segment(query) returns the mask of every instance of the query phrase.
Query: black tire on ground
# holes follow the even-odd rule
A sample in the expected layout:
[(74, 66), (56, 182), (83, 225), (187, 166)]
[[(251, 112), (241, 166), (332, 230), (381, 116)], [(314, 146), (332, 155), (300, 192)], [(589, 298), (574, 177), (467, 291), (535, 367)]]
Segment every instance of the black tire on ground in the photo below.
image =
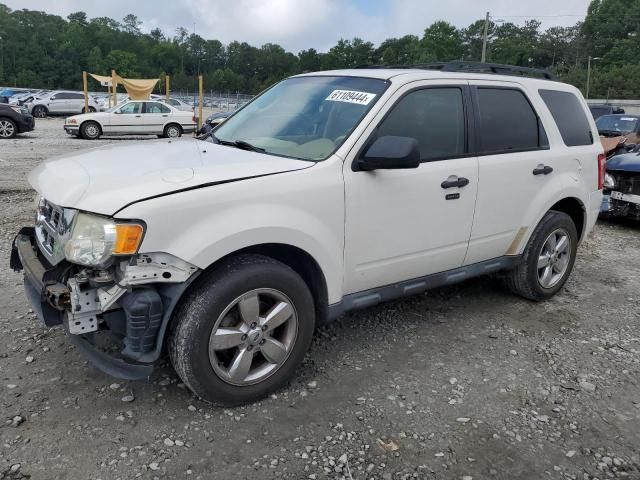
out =
[[(534, 231), (524, 252), (522, 262), (518, 267), (507, 273), (505, 280), (507, 285), (512, 292), (530, 300), (539, 301), (549, 299), (562, 289), (572, 270), (576, 257), (578, 238), (576, 227), (570, 216), (562, 212), (552, 210), (546, 213)], [(538, 266), (545, 263), (547, 240), (555, 233), (560, 238), (565, 235), (569, 240), (569, 245), (565, 254), (569, 256), (566, 260), (566, 270), (561, 274), (552, 269), (552, 273), (559, 276), (550, 286), (543, 286), (541, 277), (545, 267)], [(561, 263), (564, 256), (560, 255)]]
[[(291, 378), (303, 359), (310, 345), (315, 325), (315, 314), (313, 297), (303, 279), (292, 269), (280, 262), (265, 256), (244, 254), (234, 257), (206, 272), (196, 281), (173, 315), (168, 344), (168, 349), (173, 366), (184, 383), (197, 395), (207, 401), (226, 406), (235, 406), (257, 401), (284, 386)], [(220, 317), (226, 319), (230, 314), (233, 319), (233, 309), (225, 317), (221, 316), (238, 298), (246, 294), (250, 295), (258, 289), (271, 289), (283, 294), (290, 300), (297, 322), (288, 353), (278, 368), (263, 379), (251, 384), (235, 385), (226, 380), (214, 369), (209, 351), (211, 335)], [(259, 310), (266, 318), (266, 312), (270, 307), (261, 305)], [(259, 362), (263, 359), (261, 354), (250, 362)], [(243, 319), (240, 312), (240, 325)]]
[(88, 106), (88, 110), (85, 110), (84, 106), (81, 113), (87, 113), (87, 111), (90, 113), (95, 113), (96, 111), (96, 109), (95, 108), (90, 106), (89, 108)]
[(94, 140), (99, 138), (102, 133), (100, 125), (96, 122), (92, 121), (87, 121), (81, 125), (80, 129), (81, 137), (90, 140)]
[(0, 139), (8, 139), (16, 137), (18, 130), (17, 125), (10, 118), (6, 118), (2, 117), (4, 118), (0, 118)]
[(180, 125), (176, 124), (170, 124), (164, 127), (163, 136), (166, 138), (177, 138), (182, 136), (182, 129)]
[(39, 118), (45, 118), (48, 114), (48, 109), (42, 105), (38, 105), (34, 107), (32, 112), (34, 117)]

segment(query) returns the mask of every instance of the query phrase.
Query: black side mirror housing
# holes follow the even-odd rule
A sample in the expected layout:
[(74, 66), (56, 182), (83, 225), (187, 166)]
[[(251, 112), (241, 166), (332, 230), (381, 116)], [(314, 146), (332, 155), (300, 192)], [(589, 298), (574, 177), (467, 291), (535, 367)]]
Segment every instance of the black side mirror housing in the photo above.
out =
[(396, 136), (384, 136), (375, 140), (365, 151), (360, 158), (355, 161), (352, 167), (353, 171), (371, 171), (379, 169), (405, 169), (416, 168), (421, 164), (419, 146), (416, 138)]

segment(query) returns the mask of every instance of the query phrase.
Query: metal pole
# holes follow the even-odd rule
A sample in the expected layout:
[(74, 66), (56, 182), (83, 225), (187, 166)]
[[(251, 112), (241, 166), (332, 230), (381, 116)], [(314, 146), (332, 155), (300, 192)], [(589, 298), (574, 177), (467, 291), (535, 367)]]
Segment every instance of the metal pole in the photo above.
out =
[(202, 126), (203, 122), (203, 76), (199, 74), (199, 105), (198, 114), (199, 112), (198, 119), (198, 126), (199, 130)]
[(84, 113), (88, 113), (89, 112), (88, 107), (88, 89), (87, 72), (83, 70), (83, 81), (84, 101)]
[(591, 65), (592, 57), (588, 55), (587, 79), (586, 84), (585, 97), (588, 101), (589, 97), (590, 83), (591, 69)]
[(113, 106), (117, 105), (117, 88), (116, 81), (115, 77), (116, 77), (115, 69), (112, 69), (111, 74), (112, 91), (113, 101)]
[(487, 12), (486, 15), (483, 36), (483, 45), (482, 49), (481, 62), (484, 63), (486, 62), (486, 54), (487, 46), (488, 34), (488, 30), (490, 18), (490, 12)]

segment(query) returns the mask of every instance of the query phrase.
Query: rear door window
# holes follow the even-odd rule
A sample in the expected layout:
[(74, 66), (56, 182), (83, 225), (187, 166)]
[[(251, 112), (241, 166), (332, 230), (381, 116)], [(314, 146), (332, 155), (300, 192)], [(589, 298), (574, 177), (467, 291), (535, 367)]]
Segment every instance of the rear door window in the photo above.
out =
[(543, 149), (548, 148), (548, 140), (543, 127), (535, 111), (525, 95), (522, 91), (514, 88), (484, 87), (478, 87), (476, 91), (478, 116), (479, 154), (494, 154)]
[(540, 95), (550, 111), (559, 129), (565, 145), (570, 147), (575, 146), (592, 145), (594, 141), (590, 125), (581, 103), (574, 93), (554, 90), (539, 90)]

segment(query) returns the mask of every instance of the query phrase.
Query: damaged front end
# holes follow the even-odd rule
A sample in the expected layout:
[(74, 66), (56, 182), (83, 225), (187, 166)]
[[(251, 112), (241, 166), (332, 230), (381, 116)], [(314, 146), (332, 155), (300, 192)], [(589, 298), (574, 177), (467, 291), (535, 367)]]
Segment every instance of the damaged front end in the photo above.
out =
[(601, 210), (601, 215), (609, 217), (625, 217), (640, 220), (640, 147), (636, 146), (629, 153), (625, 153), (611, 157), (607, 162), (606, 167), (603, 202)]
[(78, 235), (72, 229), (78, 222), (78, 212), (60, 208), (45, 202), (40, 207), (35, 227), (24, 227), (17, 235), (13, 244), (10, 263), (13, 270), (24, 272), (25, 291), (34, 310), (47, 327), (62, 325), (71, 340), (96, 367), (113, 376), (125, 379), (143, 379), (149, 377), (162, 349), (162, 342), (171, 314), (183, 292), (201, 271), (197, 267), (166, 253), (136, 253), (129, 255), (113, 255), (99, 265), (93, 266), (75, 264), (64, 257), (64, 250)]

